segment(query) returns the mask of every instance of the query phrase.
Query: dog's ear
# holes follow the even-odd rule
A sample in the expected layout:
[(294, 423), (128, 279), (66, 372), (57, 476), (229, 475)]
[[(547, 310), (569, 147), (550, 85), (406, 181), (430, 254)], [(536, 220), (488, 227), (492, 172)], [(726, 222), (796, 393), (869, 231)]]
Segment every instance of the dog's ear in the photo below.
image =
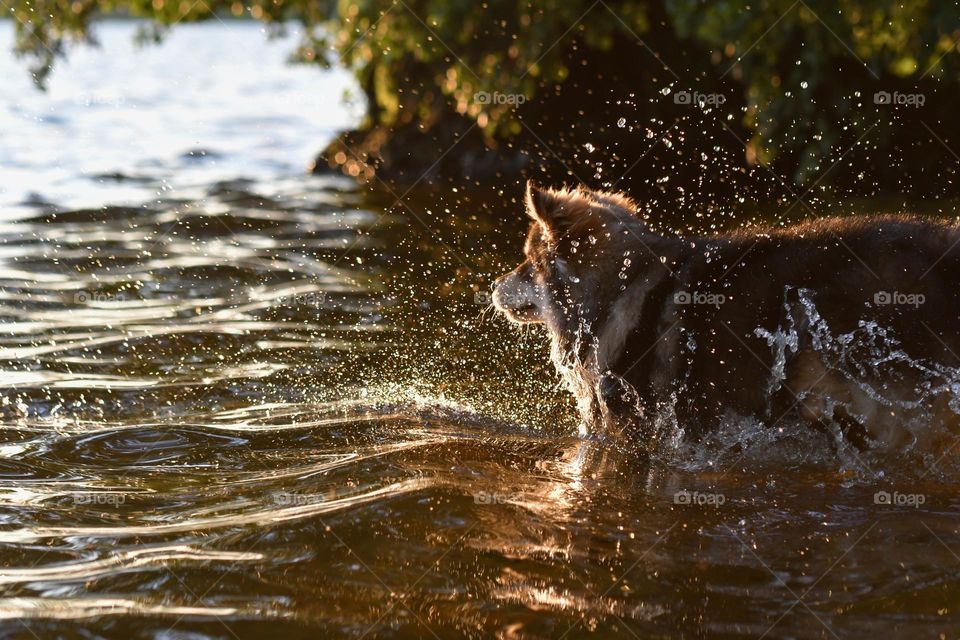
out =
[(551, 218), (554, 211), (558, 206), (558, 199), (548, 190), (544, 189), (532, 179), (527, 181), (526, 190), (526, 209), (528, 214), (537, 221), (546, 223)]
[(531, 179), (527, 183), (526, 196), (526, 208), (528, 215), (536, 221), (541, 223), (550, 236), (556, 239), (576, 230), (573, 228), (588, 224), (591, 217), (591, 206), (589, 201), (576, 192), (558, 191), (542, 188)]

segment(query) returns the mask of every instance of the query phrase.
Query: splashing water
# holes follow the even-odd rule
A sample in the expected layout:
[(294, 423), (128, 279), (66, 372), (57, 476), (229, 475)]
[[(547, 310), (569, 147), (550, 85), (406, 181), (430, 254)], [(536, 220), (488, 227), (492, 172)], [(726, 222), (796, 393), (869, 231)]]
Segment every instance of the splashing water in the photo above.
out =
[[(948, 631), (960, 627), (955, 549), (959, 497), (931, 462), (913, 471), (835, 456), (831, 434), (768, 428), (738, 418), (695, 448), (675, 438), (650, 462), (576, 433), (573, 400), (560, 388), (541, 333), (516, 329), (487, 312), (489, 281), (517, 257), (525, 220), (485, 217), (453, 223), (433, 212), (429, 229), (337, 177), (291, 177), (290, 167), (242, 169), (270, 179), (237, 179), (236, 171), (186, 172), (194, 182), (161, 190), (164, 179), (215, 158), (169, 160), (160, 150), (135, 168), (145, 182), (109, 182), (90, 193), (85, 168), (65, 160), (70, 175), (29, 206), (10, 207), (0, 226), (0, 368), (5, 382), (0, 427), (0, 631), (4, 636), (227, 637), (528, 637), (762, 635), (805, 637), (821, 633), (818, 619), (841, 636)], [(871, 325), (843, 337), (814, 322), (822, 351), (839, 357), (843, 369), (921, 367), (929, 380), (921, 394), (943, 395), (956, 384), (955, 371), (907, 357), (910, 349)], [(415, 211), (484, 208), (482, 194), (447, 195)], [(244, 26), (205, 24), (190, 47), (218, 46)], [(789, 329), (766, 334), (772, 350), (784, 355), (794, 347)], [(249, 151), (250, 138), (226, 136), (238, 144), (215, 161), (230, 165)], [(262, 77), (278, 104), (292, 97)], [(121, 205), (84, 207), (105, 193)], [(664, 429), (682, 426), (665, 410)], [(183, 106), (173, 94), (160, 104)], [(499, 197), (485, 211), (503, 210)]]

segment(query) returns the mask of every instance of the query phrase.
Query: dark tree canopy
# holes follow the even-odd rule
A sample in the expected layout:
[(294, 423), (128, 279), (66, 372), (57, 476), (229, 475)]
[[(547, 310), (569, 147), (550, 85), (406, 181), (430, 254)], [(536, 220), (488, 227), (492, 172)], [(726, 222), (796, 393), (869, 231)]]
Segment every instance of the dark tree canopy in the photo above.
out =
[[(642, 158), (664, 171), (736, 179), (735, 173), (769, 169), (772, 183), (807, 186), (840, 180), (867, 193), (921, 189), (953, 192), (960, 148), (960, 127), (952, 116), (960, 82), (960, 10), (957, 3), (926, 0), (773, 0), (769, 2), (681, 0), (550, 0), (535, 2), (458, 0), (264, 1), (251, 2), (144, 0), (14, 0), (12, 10), (18, 22), (17, 51), (28, 57), (39, 81), (70, 42), (96, 37), (91, 25), (98, 16), (115, 13), (147, 18), (157, 26), (149, 35), (159, 37), (165, 27), (187, 21), (252, 17), (278, 26), (291, 20), (305, 26), (297, 59), (322, 64), (344, 64), (354, 70), (369, 102), (367, 122), (328, 150), (330, 164), (348, 166), (355, 175), (376, 164), (382, 172), (414, 179), (432, 164), (433, 175), (510, 173), (536, 161), (572, 178), (612, 184)], [(471, 141), (446, 157), (436, 157), (463, 136)], [(836, 164), (849, 153), (857, 163)], [(419, 138), (433, 144), (418, 152)]]

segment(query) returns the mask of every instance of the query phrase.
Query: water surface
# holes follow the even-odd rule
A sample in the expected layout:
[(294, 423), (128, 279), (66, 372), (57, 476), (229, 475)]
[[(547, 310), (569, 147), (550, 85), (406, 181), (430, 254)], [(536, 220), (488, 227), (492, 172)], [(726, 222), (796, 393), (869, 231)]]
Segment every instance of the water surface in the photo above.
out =
[[(102, 27), (106, 51), (81, 51), (54, 76), (49, 95), (33, 94), (23, 68), (0, 53), (0, 67), (15, 89), (0, 98), (0, 315), (0, 369), (4, 385), (0, 417), (0, 628), (4, 637), (388, 637), (565, 638), (596, 637), (955, 637), (960, 630), (960, 507), (947, 454), (884, 461), (837, 451), (827, 436), (743, 427), (704, 448), (646, 461), (594, 438), (579, 437), (570, 399), (559, 389), (539, 332), (515, 329), (489, 313), (488, 282), (518, 256), (524, 222), (494, 191), (418, 196), (400, 206), (386, 189), (371, 194), (340, 178), (303, 176), (302, 167), (335, 129), (350, 124), (349, 111), (331, 97), (350, 86), (345, 76), (282, 65), (292, 41), (267, 42), (254, 24), (182, 27), (160, 48), (132, 51), (130, 23)], [(184, 70), (174, 63), (188, 53), (211, 63)], [(319, 96), (320, 111), (301, 108), (296, 96)], [(0, 23), (0, 52), (9, 48), (11, 25)], [(117, 101), (73, 99), (80, 90)]]

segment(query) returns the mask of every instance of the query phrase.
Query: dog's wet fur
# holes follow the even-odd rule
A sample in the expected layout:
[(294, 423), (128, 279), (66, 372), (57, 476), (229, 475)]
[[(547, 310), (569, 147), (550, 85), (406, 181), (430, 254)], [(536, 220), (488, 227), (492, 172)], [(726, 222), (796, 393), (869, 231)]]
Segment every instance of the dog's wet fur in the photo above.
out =
[[(957, 416), (950, 408), (956, 389), (924, 394), (923, 367), (960, 367), (960, 227), (943, 222), (898, 216), (817, 219), (786, 228), (753, 228), (707, 236), (665, 236), (652, 232), (639, 216), (636, 204), (622, 194), (578, 188), (544, 189), (530, 182), (526, 194), (526, 212), (533, 219), (525, 242), (523, 263), (496, 281), (492, 301), (508, 318), (519, 323), (543, 323), (551, 336), (553, 360), (578, 401), (584, 423), (650, 448), (657, 445), (653, 417), (669, 409), (688, 438), (699, 439), (730, 415), (754, 417), (773, 427), (788, 419), (828, 428), (863, 446), (893, 448), (918, 439), (905, 424), (920, 415), (933, 433), (955, 428)], [(850, 355), (823, 347), (823, 331), (835, 337), (863, 330), (872, 325), (898, 340), (913, 362), (928, 364), (897, 369), (895, 375), (880, 380), (870, 363), (884, 354), (863, 353), (867, 364), (833, 361)], [(881, 304), (894, 295), (911, 303)], [(776, 336), (788, 336), (786, 345), (776, 345)]]

